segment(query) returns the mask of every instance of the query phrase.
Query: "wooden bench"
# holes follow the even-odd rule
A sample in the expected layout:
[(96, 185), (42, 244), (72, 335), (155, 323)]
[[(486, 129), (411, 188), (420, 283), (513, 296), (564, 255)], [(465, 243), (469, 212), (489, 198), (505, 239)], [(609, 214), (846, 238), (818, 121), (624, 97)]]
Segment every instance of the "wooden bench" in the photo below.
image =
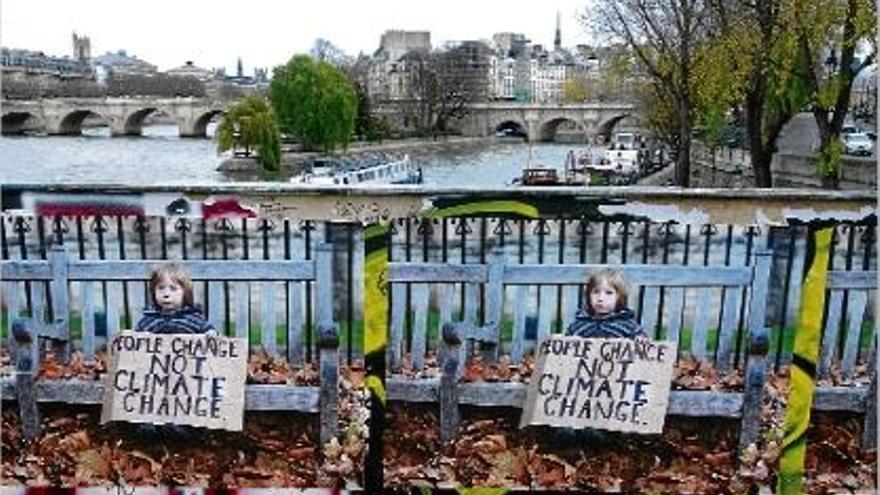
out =
[[(494, 360), (503, 352), (516, 364), (543, 338), (550, 335), (559, 303), (564, 324), (571, 321), (578, 304), (578, 293), (588, 277), (600, 265), (529, 265), (507, 264), (503, 252), (496, 247), (488, 264), (458, 264), (390, 262), (388, 280), (391, 285), (391, 311), (389, 357), (391, 370), (401, 363), (404, 348), (407, 290), (411, 290), (412, 311), (411, 360), (414, 370), (423, 370), (425, 353), (429, 346), (438, 350), (440, 378), (410, 379), (392, 375), (387, 382), (389, 400), (440, 403), (441, 438), (445, 440), (454, 437), (459, 420), (458, 405), (523, 407), (527, 386), (522, 383), (459, 383), (459, 376), (475, 342), (479, 342), (483, 359)], [(738, 419), (742, 424), (739, 447), (743, 448), (758, 438), (768, 342), (765, 316), (771, 258), (771, 251), (764, 250), (757, 253), (751, 266), (734, 267), (650, 265), (618, 265), (631, 284), (630, 306), (637, 310), (641, 298), (640, 323), (652, 334), (662, 311), (666, 339), (678, 342), (684, 328), (683, 319), (687, 294), (693, 297), (692, 344), (689, 349), (679, 348), (679, 357), (688, 354), (699, 360), (712, 360), (718, 370), (729, 370), (734, 365), (742, 304), (747, 305), (746, 319), (742, 322), (746, 344), (741, 356), (745, 363), (744, 392), (727, 392), (675, 390), (671, 392), (668, 415), (720, 417)], [(526, 339), (526, 323), (530, 300), (528, 294), (530, 286), (536, 286), (539, 293), (537, 340)], [(427, 342), (431, 284), (435, 285), (441, 338), (436, 342)], [(508, 342), (500, 339), (505, 302), (512, 305), (512, 337)], [(453, 321), (456, 283), (465, 287), (461, 321)], [(717, 345), (714, 358), (707, 350), (710, 327), (718, 327)], [(481, 284), (485, 293), (485, 325), (479, 325), (477, 318)], [(712, 304), (712, 291), (720, 292), (721, 308)], [(507, 287), (512, 287), (513, 297), (505, 297)], [(563, 301), (558, 301), (557, 290), (562, 291)]]
[[(39, 434), (38, 402), (59, 402), (79, 404), (100, 404), (103, 388), (100, 381), (35, 379), (45, 342), (50, 341), (55, 354), (62, 361), (68, 361), (73, 347), (81, 349), (87, 358), (93, 357), (97, 349), (120, 330), (120, 315), (127, 310), (135, 323), (146, 302), (146, 282), (154, 266), (171, 260), (80, 260), (72, 258), (63, 246), (54, 246), (47, 261), (2, 261), (3, 296), (7, 307), (10, 347), (14, 349), (15, 376), (2, 379), (2, 399), (18, 401), (26, 434), (31, 437)], [(302, 365), (305, 357), (304, 335), (307, 309), (303, 297), (308, 282), (314, 283), (315, 326), (319, 351), (319, 386), (266, 385), (248, 384), (245, 389), (245, 410), (286, 410), (320, 414), (321, 446), (336, 435), (337, 424), (338, 336), (332, 313), (332, 253), (329, 244), (317, 246), (315, 259), (302, 261), (237, 260), (172, 260), (186, 268), (194, 281), (196, 303), (208, 307), (208, 318), (222, 334), (248, 339), (251, 332), (252, 289), (259, 294), (259, 309), (255, 312), (259, 319), (260, 348), (274, 354), (282, 350), (292, 365)], [(286, 349), (276, 346), (276, 310), (281, 298), (287, 320)], [(106, 338), (97, 334), (94, 316), (105, 289)], [(71, 320), (77, 312), (82, 318), (82, 337), (75, 343), (71, 338)], [(79, 283), (80, 308), (73, 308), (71, 282)], [(227, 301), (234, 325), (234, 333), (224, 325)], [(20, 316), (25, 309), (26, 296), (31, 309), (29, 319)], [(49, 322), (47, 315), (49, 297), (54, 318)], [(229, 285), (230, 298), (226, 299), (224, 283)]]
[[(865, 414), (861, 443), (863, 450), (876, 449), (877, 435), (877, 375), (876, 371), (877, 353), (877, 334), (875, 326), (868, 352), (860, 354), (860, 342), (869, 302), (876, 300), (877, 280), (877, 271), (829, 271), (826, 285), (830, 292), (817, 370), (818, 380), (825, 380), (830, 377), (833, 365), (839, 366), (842, 379), (847, 380), (854, 378), (857, 364), (865, 365), (871, 381), (869, 386), (820, 386), (816, 389), (813, 404), (813, 409), (825, 411), (847, 411)], [(839, 332), (844, 326), (844, 334)]]

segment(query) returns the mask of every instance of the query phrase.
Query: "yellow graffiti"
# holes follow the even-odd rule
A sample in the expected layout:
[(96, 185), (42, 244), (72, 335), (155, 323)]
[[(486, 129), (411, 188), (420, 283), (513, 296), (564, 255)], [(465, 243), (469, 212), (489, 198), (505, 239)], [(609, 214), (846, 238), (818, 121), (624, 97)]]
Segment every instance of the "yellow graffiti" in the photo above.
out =
[(375, 375), (368, 375), (364, 382), (367, 389), (371, 391), (371, 396), (378, 398), (383, 408), (385, 407), (386, 399), (386, 393), (384, 385), (379, 377)]

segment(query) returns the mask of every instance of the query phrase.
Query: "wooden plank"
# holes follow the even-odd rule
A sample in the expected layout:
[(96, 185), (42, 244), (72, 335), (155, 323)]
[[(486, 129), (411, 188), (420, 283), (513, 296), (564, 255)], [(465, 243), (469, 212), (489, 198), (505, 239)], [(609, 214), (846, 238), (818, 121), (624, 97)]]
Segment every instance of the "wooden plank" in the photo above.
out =
[(442, 333), (442, 328), (445, 323), (451, 323), (454, 305), (455, 286), (452, 284), (441, 284), (437, 286), (438, 293), (439, 309), (438, 336)]
[(94, 318), (95, 314), (94, 293), (94, 282), (88, 281), (79, 282), (82, 305), (81, 315), (82, 327), (83, 352), (86, 359), (92, 359), (95, 355), (96, 346), (95, 323)]
[(7, 336), (13, 336), (12, 325), (14, 320), (19, 317), (23, 308), (22, 301), (20, 294), (23, 289), (24, 284), (21, 282), (14, 282), (4, 279), (3, 282), (5, 303), (7, 310)]
[(733, 288), (723, 288), (723, 312), (721, 321), (721, 325), (718, 336), (718, 347), (716, 363), (716, 368), (721, 371), (727, 371), (732, 363), (732, 353), (735, 349), (735, 344), (737, 325), (737, 320), (739, 313), (740, 290)]
[(52, 279), (52, 274), (49, 262), (45, 260), (5, 260), (0, 263), (0, 278), (7, 281), (18, 280), (43, 280), (48, 281)]
[[(30, 288), (32, 308), (32, 318), (39, 322), (43, 322), (47, 321), (47, 309), (45, 297), (47, 287), (46, 282), (36, 282), (29, 284)], [(28, 284), (25, 284), (25, 290), (27, 291)]]
[(439, 400), (440, 378), (432, 378), (415, 380), (392, 376), (386, 379), (387, 399), (393, 401), (400, 401), (418, 403), (437, 403)]
[(260, 287), (261, 291), (260, 302), (261, 311), (260, 312), (261, 342), (262, 348), (271, 354), (277, 354), (276, 335), (276, 311), (274, 284), (271, 282), (261, 282)]
[(427, 348), (427, 328), (429, 293), (430, 295), (428, 284), (417, 283), (412, 285), (412, 300), (415, 314), (414, 315), (412, 331), (412, 345), (411, 350), (413, 369), (418, 370), (423, 370), (425, 355)]
[(578, 294), (581, 289), (577, 286), (568, 285), (563, 287), (563, 313), (562, 330), (564, 334), (569, 324), (574, 321), (578, 309)]
[(769, 278), (772, 261), (772, 250), (762, 248), (756, 251), (754, 267), (754, 277), (751, 288), (751, 296), (749, 304), (749, 315), (748, 322), (749, 334), (753, 333), (759, 328), (764, 328), (766, 325), (766, 314), (769, 291)]
[[(861, 449), (863, 453), (876, 449), (877, 445), (877, 385), (878, 377), (876, 373), (872, 373), (872, 378), (867, 396), (863, 403), (866, 407), (866, 413), (863, 422), (863, 428), (861, 440)], [(876, 353), (874, 357), (876, 360)]]
[(54, 323), (58, 332), (57, 339), (53, 344), (56, 357), (64, 364), (69, 362), (72, 345), (70, 332), (69, 299), (69, 286), (67, 274), (67, 252), (62, 246), (53, 246), (49, 255), (50, 263), (53, 274), (53, 279), (50, 283), (54, 314)]
[(391, 333), (389, 341), (389, 356), (392, 368), (400, 364), (403, 353), (404, 324), (406, 308), (406, 288), (404, 283), (395, 283), (391, 285), (392, 296)]
[[(667, 329), (666, 338), (668, 340), (680, 345), (680, 335), (682, 326), (684, 305), (684, 288), (672, 288), (666, 290), (665, 304), (666, 316), (665, 320)], [(679, 345), (679, 353), (681, 353), (681, 346)]]
[(840, 411), (861, 412), (865, 412), (865, 400), (868, 394), (868, 387), (828, 386), (821, 386), (816, 388), (813, 400), (812, 409), (819, 411)]
[(711, 297), (709, 288), (700, 288), (697, 292), (696, 298), (694, 326), (692, 331), (691, 354), (697, 359), (702, 361), (706, 359), (706, 352), (708, 329), (710, 318), (710, 313), (714, 309), (710, 303)]
[(438, 282), (461, 283), (486, 283), (488, 275), (488, 266), (483, 264), (457, 264), (435, 263), (391, 262), (388, 266), (388, 282)]
[[(679, 286), (688, 287), (741, 286), (748, 285), (751, 281), (751, 273), (748, 267), (718, 267), (628, 264), (617, 267), (627, 279), (632, 286)], [(505, 272), (505, 284), (552, 284), (573, 285), (582, 284), (592, 272), (602, 268), (607, 268), (607, 265), (581, 264), (548, 264), (544, 265), (507, 265)]]
[(641, 316), (641, 326), (652, 339), (655, 334), (659, 311), (659, 301), (660, 289), (657, 287), (646, 287), (644, 292), (642, 313)]
[(842, 309), (844, 290), (832, 290), (829, 298), (828, 311), (820, 353), (818, 375), (820, 379), (827, 378), (837, 353), (837, 344), (839, 336), (840, 321), (842, 314)]
[(498, 360), (501, 336), (500, 328), (503, 318), (504, 289), (503, 278), (505, 267), (504, 263), (505, 259), (503, 248), (493, 248), (490, 258), (488, 280), (486, 288), (485, 326), (493, 326), (498, 330), (491, 338), (492, 343), (486, 342), (481, 343), (481, 354), (485, 362), (494, 362)]
[(303, 304), (303, 282), (292, 282), (287, 284), (288, 288), (287, 315), (288, 320), (287, 339), (287, 354), (289, 362), (295, 365), (301, 365), (304, 357), (303, 330), (304, 321)]
[(223, 282), (215, 281), (210, 281), (207, 288), (208, 310), (208, 319), (217, 328), (219, 333), (225, 334), (225, 313), (224, 286)]
[[(316, 413), (320, 411), (319, 402), (319, 387), (293, 387), (286, 385), (245, 385), (245, 409), (266, 411), (277, 410), (295, 411), (311, 413)], [(37, 401), (45, 403), (54, 402), (60, 402), (72, 404), (100, 404), (102, 400), (103, 388), (103, 381), (93, 381), (73, 379), (69, 380), (41, 380), (36, 383), (36, 391)], [(3, 400), (15, 400), (14, 378), (6, 377), (0, 383)]]
[(332, 246), (323, 242), (316, 245), (315, 250), (316, 254), (314, 270), (315, 278), (314, 291), (316, 328), (320, 328), (324, 325), (328, 326), (333, 324), (333, 288), (332, 265)]
[(121, 285), (117, 282), (107, 283), (107, 297), (105, 309), (107, 334), (108, 341), (118, 334), (120, 329), (119, 324), (119, 311), (121, 307), (122, 298)]
[[(181, 263), (194, 281), (207, 280), (277, 281), (310, 280), (315, 278), (315, 266), (311, 261), (245, 260), (187, 260)], [(148, 280), (154, 265), (167, 262), (163, 260), (76, 260), (69, 264), (69, 275), (71, 280)]]
[(250, 331), (250, 290), (248, 282), (236, 282), (232, 284), (235, 302), (235, 322), (236, 330), (235, 334), (236, 338), (248, 338)]
[(546, 285), (539, 287), (540, 301), (540, 305), (538, 309), (538, 320), (537, 341), (540, 342), (549, 336), (551, 331), (552, 320), (555, 314), (556, 308), (556, 287)]
[[(743, 394), (737, 393), (698, 391), (671, 391), (667, 414), (692, 417), (717, 417), (738, 418), (742, 416)], [(521, 408), (526, 401), (527, 385), (522, 383), (508, 382), (482, 382), (478, 383), (462, 383), (458, 384), (459, 404), (483, 407), (508, 407)], [(414, 380), (392, 377), (387, 380), (387, 399), (393, 401), (425, 403), (437, 402), (440, 384), (440, 380), (436, 378), (432, 379)]]
[(867, 291), (850, 290), (847, 312), (847, 321), (848, 325), (845, 343), (844, 353), (842, 363), (843, 375), (847, 380), (853, 376), (860, 338), (862, 326), (864, 319), (867, 302)]
[(479, 305), (479, 285), (474, 283), (467, 283), (464, 287), (465, 294), (464, 299), (463, 317), (462, 320), (477, 325), (477, 312)]
[(828, 271), (827, 284), (827, 289), (860, 289), (865, 290), (877, 288), (877, 270), (872, 270), (868, 271)]

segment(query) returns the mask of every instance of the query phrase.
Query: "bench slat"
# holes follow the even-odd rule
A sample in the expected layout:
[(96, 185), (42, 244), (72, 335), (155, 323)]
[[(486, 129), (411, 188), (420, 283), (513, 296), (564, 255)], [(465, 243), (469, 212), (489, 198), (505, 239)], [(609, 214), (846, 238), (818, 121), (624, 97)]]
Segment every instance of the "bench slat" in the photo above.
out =
[(107, 282), (107, 297), (105, 309), (107, 324), (107, 335), (108, 341), (118, 334), (120, 329), (119, 322), (119, 311), (122, 300), (121, 288), (119, 282)]
[[(731, 286), (743, 286), (751, 283), (751, 270), (746, 267), (721, 267), (657, 265), (622, 265), (617, 267), (627, 279), (632, 286), (659, 286), (710, 287), (722, 285)], [(533, 284), (574, 285), (583, 284), (592, 272), (602, 268), (607, 268), (607, 265), (582, 265), (549, 264), (545, 265), (508, 265), (505, 271), (505, 284)]]
[(654, 337), (658, 317), (660, 288), (656, 287), (646, 287), (644, 292), (642, 313), (641, 315), (641, 326), (650, 337)]
[(440, 282), (473, 283), (486, 283), (488, 275), (488, 265), (476, 264), (417, 263), (411, 262), (390, 262), (388, 266), (388, 281), (393, 282)]
[(22, 307), (20, 293), (24, 284), (20, 282), (12, 282), (4, 279), (4, 297), (7, 310), (7, 335), (11, 337), (13, 335), (12, 330), (13, 321), (21, 315)]
[(225, 327), (224, 290), (224, 286), (223, 282), (209, 281), (207, 289), (208, 309), (208, 319), (218, 330), (220, 334), (226, 335), (228, 330)]
[[(314, 263), (310, 261), (233, 260), (186, 260), (186, 268), (192, 280), (238, 280), (281, 281), (314, 279), (315, 275)], [(162, 260), (96, 260), (92, 261), (74, 261), (69, 264), (69, 275), (72, 280), (147, 280), (152, 269), (158, 264), (167, 262)]]
[(233, 287), (235, 302), (235, 323), (236, 329), (235, 334), (236, 338), (248, 338), (250, 331), (250, 291), (249, 284), (245, 282), (234, 282)]
[(83, 346), (83, 351), (86, 359), (90, 359), (94, 357), (96, 349), (95, 323), (94, 319), (95, 311), (94, 297), (95, 283), (91, 281), (84, 281), (79, 282), (80, 286), (82, 306), (81, 314)]
[(20, 280), (51, 280), (52, 276), (51, 269), (48, 261), (42, 260), (5, 260), (0, 263), (0, 278), (5, 281)]
[(710, 303), (711, 296), (709, 288), (701, 288), (697, 290), (694, 323), (692, 333), (691, 352), (694, 357), (699, 360), (705, 360), (706, 356), (706, 352), (708, 328), (712, 306)]
[(680, 336), (683, 318), (684, 302), (684, 288), (673, 288), (666, 290), (666, 297), (664, 301), (666, 308), (666, 319), (667, 331), (666, 340), (675, 342), (681, 350), (680, 340)]
[(287, 315), (288, 320), (287, 349), (288, 360), (295, 365), (302, 365), (304, 356), (303, 339), (303, 326), (304, 322), (303, 305), (303, 282), (291, 282), (287, 284), (288, 288)]
[(552, 322), (556, 307), (556, 287), (546, 285), (539, 287), (540, 301), (540, 305), (538, 309), (538, 328), (537, 341), (541, 342), (551, 334), (551, 330)]
[(723, 288), (723, 310), (721, 323), (721, 327), (718, 334), (718, 349), (716, 361), (716, 367), (721, 371), (728, 371), (732, 360), (732, 353), (735, 348), (736, 329), (737, 319), (739, 312), (739, 304), (740, 298), (739, 290), (731, 288)]
[(867, 292), (854, 290), (849, 292), (849, 299), (847, 311), (848, 328), (846, 337), (844, 353), (842, 364), (844, 378), (850, 378), (853, 376), (861, 333), (861, 330), (867, 304)]
[(827, 281), (827, 289), (860, 289), (864, 290), (877, 288), (877, 270), (871, 270), (869, 271), (832, 271), (828, 272)]
[[(320, 411), (318, 396), (319, 396), (319, 387), (293, 387), (285, 385), (245, 385), (245, 410), (282, 410), (315, 413)], [(42, 380), (36, 383), (36, 394), (38, 402), (61, 402), (73, 404), (101, 404), (104, 384), (100, 381), (75, 380)], [(3, 400), (15, 400), (15, 390), (14, 379), (4, 378), (0, 383)]]
[(399, 365), (403, 354), (403, 339), (404, 323), (406, 307), (406, 286), (402, 283), (391, 284), (392, 298), (391, 333), (389, 347), (391, 366), (395, 366)]
[(515, 287), (514, 310), (514, 319), (511, 348), (510, 351), (512, 363), (521, 363), (525, 350), (524, 342), (525, 338), (525, 328), (526, 314), (528, 309), (526, 304), (528, 287), (523, 285)]
[(260, 282), (260, 304), (261, 308), (260, 315), (261, 339), (261, 344), (264, 350), (271, 354), (277, 353), (276, 336), (276, 312), (274, 284), (271, 282)]
[(832, 290), (828, 306), (828, 311), (822, 344), (820, 357), (818, 374), (819, 378), (827, 378), (836, 355), (843, 300), (843, 290)]
[(412, 357), (413, 369), (418, 370), (422, 370), (424, 366), (424, 359), (427, 346), (427, 325), (429, 294), (430, 294), (428, 284), (419, 283), (412, 285), (412, 299), (415, 312), (413, 321), (412, 348)]
[(45, 300), (45, 296), (46, 282), (39, 281), (31, 284), (25, 284), (26, 290), (29, 285), (30, 295), (31, 293), (32, 312), (31, 317), (37, 321), (44, 322), (47, 320), (47, 310)]

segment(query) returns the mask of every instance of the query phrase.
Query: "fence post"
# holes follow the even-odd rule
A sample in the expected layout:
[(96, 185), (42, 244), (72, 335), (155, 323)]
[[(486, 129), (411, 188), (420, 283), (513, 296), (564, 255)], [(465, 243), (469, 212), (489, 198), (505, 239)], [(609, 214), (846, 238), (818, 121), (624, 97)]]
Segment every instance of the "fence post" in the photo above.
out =
[(316, 319), (318, 335), (320, 388), (319, 395), (320, 419), (320, 439), (322, 448), (337, 435), (338, 365), (338, 334), (336, 326), (333, 320), (333, 312), (332, 247), (325, 243), (320, 243), (316, 248), (315, 287), (315, 299)]
[(480, 342), (481, 352), (485, 362), (490, 363), (497, 361), (501, 345), (501, 329), (503, 317), (503, 308), (504, 290), (503, 279), (505, 267), (505, 258), (503, 248), (497, 247), (492, 249), (489, 262), (487, 288), (488, 302), (486, 308), (485, 325), (494, 325), (496, 330), (493, 344), (484, 341)]
[(440, 404), (440, 436), (441, 442), (450, 441), (455, 437), (460, 420), (458, 406), (458, 394), (457, 390), (459, 361), (461, 340), (455, 327), (450, 323), (445, 323), (442, 329), (442, 341), (439, 351), (439, 359), (441, 371), (439, 396)]
[(772, 250), (762, 249), (757, 252), (754, 266), (750, 307), (748, 360), (745, 373), (745, 387), (743, 403), (742, 422), (739, 444), (739, 452), (743, 451), (749, 444), (757, 440), (760, 427), (760, 415), (766, 371), (766, 359), (769, 346), (769, 334), (765, 325), (767, 296), (770, 268), (772, 261)]
[(35, 374), (38, 370), (37, 351), (38, 336), (33, 328), (29, 328), (25, 320), (17, 319), (12, 322), (13, 340), (15, 346), (14, 355), (16, 370), (16, 394), (22, 426), (22, 430), (25, 438), (32, 439), (38, 437), (41, 432), (41, 420), (36, 400), (35, 379)]

